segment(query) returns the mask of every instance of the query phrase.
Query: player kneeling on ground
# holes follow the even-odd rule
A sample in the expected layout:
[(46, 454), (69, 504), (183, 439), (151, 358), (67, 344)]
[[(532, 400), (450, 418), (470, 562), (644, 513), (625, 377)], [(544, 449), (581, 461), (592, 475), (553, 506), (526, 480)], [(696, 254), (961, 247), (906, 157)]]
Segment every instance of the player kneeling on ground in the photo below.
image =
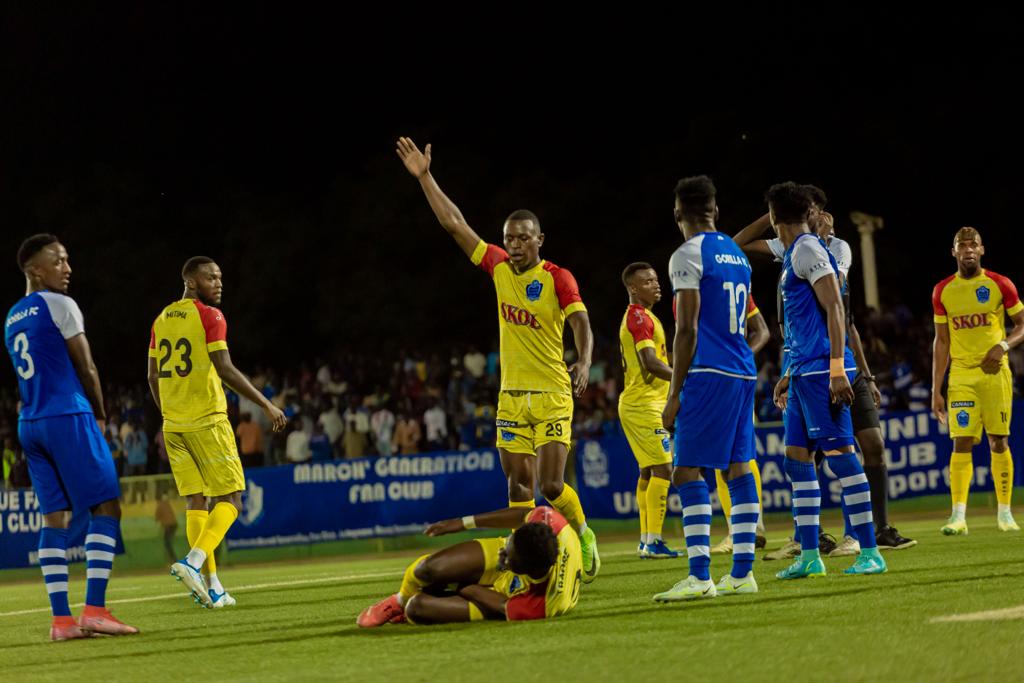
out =
[(515, 528), (508, 538), (486, 538), (464, 542), (416, 559), (406, 570), (398, 592), (363, 610), (357, 620), (358, 626), (366, 628), (392, 623), (434, 624), (485, 620), (525, 620), (559, 616), (572, 610), (578, 601), (582, 570), (582, 557), (579, 538), (562, 515), (554, 509), (544, 506), (533, 509), (512, 508), (435, 523), (426, 529), (427, 536), (438, 536), (474, 528)]

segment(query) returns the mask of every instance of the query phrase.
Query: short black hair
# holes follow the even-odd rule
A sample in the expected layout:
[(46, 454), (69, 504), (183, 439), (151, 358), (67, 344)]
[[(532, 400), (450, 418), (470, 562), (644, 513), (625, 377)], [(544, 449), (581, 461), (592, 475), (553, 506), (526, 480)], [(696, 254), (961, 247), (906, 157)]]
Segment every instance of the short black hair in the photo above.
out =
[(675, 197), (680, 204), (683, 215), (689, 218), (702, 218), (713, 212), (715, 206), (716, 188), (712, 180), (706, 175), (699, 175), (680, 179), (677, 183), (674, 190)]
[(765, 198), (775, 215), (776, 220), (782, 223), (800, 223), (806, 221), (812, 204), (812, 198), (806, 187), (792, 182), (788, 181), (771, 186), (766, 193)]
[(540, 231), (540, 222), (538, 217), (532, 211), (524, 209), (520, 209), (512, 212), (506, 219), (506, 223), (513, 221), (532, 221), (539, 234)]
[(538, 576), (548, 571), (558, 558), (558, 545), (557, 538), (552, 530), (548, 525), (539, 523), (527, 523), (516, 529), (512, 536), (512, 543), (515, 549), (515, 554), (517, 561), (517, 569), (531, 576)]
[(59, 242), (58, 237), (52, 234), (46, 233), (31, 235), (23, 241), (19, 247), (17, 254), (17, 261), (19, 268), (24, 272), (28, 262), (45, 247), (51, 244)]
[(828, 199), (824, 191), (820, 188), (812, 184), (806, 184), (802, 186), (808, 193), (813, 204), (820, 209), (824, 209), (827, 205)]
[(624, 270), (622, 274), (622, 281), (625, 286), (629, 287), (629, 281), (634, 274), (642, 270), (650, 269), (654, 269), (649, 263), (643, 262), (635, 262), (628, 265)]
[(185, 263), (182, 269), (182, 278), (185, 279), (193, 275), (197, 271), (200, 266), (212, 263), (214, 263), (214, 259), (204, 256), (195, 256), (188, 259)]

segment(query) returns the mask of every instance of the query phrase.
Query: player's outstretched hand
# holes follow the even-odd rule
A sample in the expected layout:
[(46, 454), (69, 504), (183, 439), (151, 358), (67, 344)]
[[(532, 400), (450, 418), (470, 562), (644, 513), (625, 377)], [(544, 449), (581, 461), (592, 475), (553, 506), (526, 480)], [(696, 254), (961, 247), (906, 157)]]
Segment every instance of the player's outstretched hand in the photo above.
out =
[(830, 393), (833, 403), (838, 403), (844, 405), (848, 405), (852, 404), (854, 397), (853, 389), (845, 374), (840, 376), (830, 378)]
[(982, 370), (987, 374), (996, 374), (1000, 371), (1002, 358), (1005, 354), (1001, 345), (997, 344), (988, 351), (981, 363)]
[(426, 528), (424, 532), (425, 535), (433, 537), (454, 533), (465, 530), (465, 527), (461, 519), (450, 519), (433, 523)]
[(421, 152), (412, 140), (406, 137), (400, 137), (396, 144), (396, 151), (409, 173), (415, 177), (419, 178), (428, 173), (431, 161), (431, 144), (428, 143), (425, 148), (425, 152)]
[(932, 413), (940, 423), (944, 425), (947, 424), (947, 412), (945, 400), (940, 391), (933, 391), (932, 402)]
[(571, 377), (574, 395), (579, 399), (587, 389), (589, 378), (590, 363), (578, 361), (568, 368)]
[(670, 396), (663, 410), (662, 417), (662, 422), (663, 428), (671, 432), (674, 430), (676, 418), (679, 408), (679, 400), (678, 396)]
[(788, 393), (790, 381), (789, 375), (786, 375), (779, 380), (774, 389), (773, 398), (774, 404), (781, 410), (785, 411), (788, 404)]
[(280, 432), (287, 426), (287, 418), (282, 410), (273, 405), (268, 403), (264, 408), (264, 412), (271, 425), (274, 432)]

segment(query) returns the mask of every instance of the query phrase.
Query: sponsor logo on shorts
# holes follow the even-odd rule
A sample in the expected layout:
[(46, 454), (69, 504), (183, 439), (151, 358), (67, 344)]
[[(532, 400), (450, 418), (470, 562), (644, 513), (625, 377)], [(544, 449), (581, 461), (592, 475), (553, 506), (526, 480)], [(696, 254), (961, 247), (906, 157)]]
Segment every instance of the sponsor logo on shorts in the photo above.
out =
[(962, 410), (957, 413), (956, 417), (958, 425), (962, 428), (966, 428), (969, 424), (970, 416), (967, 411)]
[(976, 296), (979, 303), (987, 303), (990, 298), (990, 289), (984, 286), (981, 286), (976, 289)]
[(500, 433), (501, 433), (501, 437), (503, 441), (509, 442), (515, 440), (515, 433), (503, 429)]
[(496, 427), (517, 427), (518, 423), (515, 421), (496, 419)]
[(525, 292), (528, 300), (533, 301), (539, 300), (543, 287), (542, 283), (535, 279), (526, 286)]
[(665, 436), (662, 440), (662, 445), (664, 452), (669, 453), (671, 449), (671, 440), (669, 436)]
[(975, 401), (953, 401), (950, 405), (951, 408), (971, 408), (975, 406)]

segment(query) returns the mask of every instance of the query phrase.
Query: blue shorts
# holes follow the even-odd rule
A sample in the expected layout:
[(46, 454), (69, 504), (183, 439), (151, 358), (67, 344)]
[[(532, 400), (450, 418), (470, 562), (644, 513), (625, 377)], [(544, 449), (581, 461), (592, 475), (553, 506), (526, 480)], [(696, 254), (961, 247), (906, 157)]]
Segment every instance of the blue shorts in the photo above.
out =
[(702, 467), (725, 470), (733, 463), (744, 463), (756, 458), (753, 418), (756, 381), (708, 372), (690, 372), (687, 376), (681, 395), (676, 425), (674, 465), (678, 467)]
[(31, 480), (43, 514), (72, 509), (88, 509), (100, 503), (120, 497), (120, 489), (112, 455), (92, 413), (79, 413), (18, 422), (19, 439), (26, 455)]
[[(827, 451), (840, 449), (854, 444), (853, 428), (849, 406), (833, 403), (829, 392), (830, 380), (828, 372), (817, 374), (796, 376), (791, 379), (786, 410), (784, 414), (785, 436), (785, 445), (807, 449), (811, 451), (820, 450)], [(854, 372), (848, 372), (852, 384)]]

